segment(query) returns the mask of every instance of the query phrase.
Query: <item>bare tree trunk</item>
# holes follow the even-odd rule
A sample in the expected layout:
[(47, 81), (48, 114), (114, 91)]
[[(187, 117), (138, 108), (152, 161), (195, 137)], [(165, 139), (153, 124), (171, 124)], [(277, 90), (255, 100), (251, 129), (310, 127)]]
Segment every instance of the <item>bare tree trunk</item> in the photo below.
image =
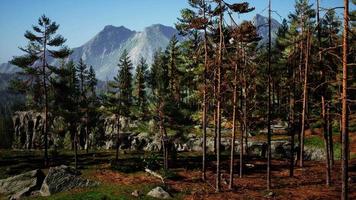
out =
[(347, 57), (348, 55), (348, 42), (349, 20), (349, 0), (344, 0), (344, 22), (343, 45), (343, 67), (342, 90), (342, 144), (342, 191), (341, 200), (348, 200), (348, 166), (349, 146), (348, 124), (347, 95), (347, 85), (348, 71), (347, 67), (348, 61)]
[(325, 162), (326, 166), (326, 185), (329, 186), (330, 186), (331, 178), (330, 179), (331, 174), (330, 167), (330, 153), (329, 146), (330, 148), (329, 142), (329, 138), (327, 134), (327, 118), (326, 111), (325, 98), (326, 97), (322, 96), (322, 110), (323, 126), (324, 138), (325, 148), (326, 158)]
[(231, 143), (230, 162), (230, 172), (229, 189), (232, 189), (233, 187), (234, 166), (234, 162), (235, 160), (234, 155), (235, 157), (235, 147), (236, 129), (236, 124), (237, 106), (237, 79), (238, 73), (237, 75), (238, 63), (237, 65), (238, 59), (238, 52), (236, 55), (236, 61), (234, 71), (234, 79), (233, 98), (233, 123), (231, 139)]
[(86, 153), (89, 153), (89, 140), (88, 125), (88, 108), (86, 108), (85, 119), (85, 125), (86, 139)]
[(44, 41), (43, 46), (44, 44), (42, 69), (43, 81), (44, 94), (45, 102), (45, 107), (44, 112), (45, 110), (44, 127), (44, 152), (44, 166), (47, 167), (49, 163), (48, 162), (48, 94), (46, 80), (46, 49), (47, 39), (47, 35), (46, 31), (47, 27), (45, 29), (44, 37)]
[(214, 87), (213, 85), (214, 101), (213, 105), (214, 109), (213, 107), (214, 113), (213, 111), (214, 119), (214, 147), (213, 145), (214, 150), (214, 154), (216, 154), (217, 144), (216, 146), (217, 140), (217, 111), (216, 103), (217, 101), (217, 94), (216, 96), (217, 87), (216, 74), (214, 71), (214, 83), (213, 81)]
[[(202, 179), (205, 180), (206, 180), (206, 136), (207, 130), (206, 132), (207, 124), (207, 70), (208, 58), (207, 39), (207, 31), (205, 27), (204, 29), (204, 83), (203, 102), (203, 117), (202, 121), (203, 135), (203, 147), (202, 174)], [(205, 20), (205, 1), (203, 1), (204, 7), (203, 12), (204, 18)]]
[(78, 169), (78, 140), (77, 129), (76, 131), (74, 127), (76, 126), (74, 125), (71, 126), (75, 126), (73, 127), (70, 128), (73, 130), (74, 130), (74, 143), (75, 159), (75, 169)]
[[(322, 120), (322, 124), (324, 135), (325, 150), (326, 158), (325, 165), (326, 163), (326, 185), (328, 186), (330, 185), (331, 177), (330, 179), (331, 174), (330, 167), (330, 152), (329, 147), (330, 147), (329, 143), (328, 130), (327, 132), (328, 127), (327, 123), (328, 119), (326, 111), (326, 88), (327, 90), (326, 77), (325, 70), (322, 65), (322, 54), (323, 53), (319, 52), (319, 56), (318, 63), (320, 68), (321, 66), (321, 78), (323, 86), (322, 85), (321, 91), (322, 95), (321, 96), (321, 109), (322, 117), (321, 115)], [(321, 37), (320, 18), (319, 11), (320, 5), (319, 7), (320, 0), (317, 0), (317, 29), (318, 45), (320, 49), (321, 47)]]
[(290, 177), (292, 177), (294, 176), (295, 154), (294, 150), (295, 142), (295, 71), (291, 65), (290, 70), (290, 72), (292, 80), (290, 84), (290, 93), (289, 112), (289, 127), (291, 139), (290, 166)]
[(302, 118), (301, 127), (300, 152), (300, 167), (303, 167), (304, 163), (304, 144), (305, 128), (305, 124), (307, 112), (308, 98), (308, 84), (309, 58), (310, 38), (309, 28), (307, 31), (307, 44), (305, 61), (304, 78), (303, 95), (303, 99)]
[[(239, 171), (239, 177), (242, 178), (243, 174), (243, 162), (244, 146), (243, 142), (244, 136), (243, 137), (244, 129), (244, 124), (240, 122), (240, 132), (241, 130), (240, 139), (240, 157), (239, 164), (240, 162)], [(242, 110), (243, 104), (242, 91), (242, 87), (240, 91), (240, 107)]]
[[(217, 142), (216, 163), (216, 192), (220, 192), (221, 183), (220, 182), (221, 177), (220, 176), (221, 172), (220, 171), (220, 156), (221, 130), (221, 81), (222, 77), (221, 76), (222, 60), (223, 30), (222, 31), (223, 16), (222, 9), (221, 9), (219, 19), (219, 32), (220, 38), (219, 42), (218, 63), (218, 70), (217, 74), (218, 78), (217, 89)], [(223, 1), (219, 1), (219, 8), (223, 7), (222, 2)]]
[(168, 140), (166, 131), (164, 125), (164, 115), (163, 111), (164, 105), (163, 100), (160, 100), (159, 109), (158, 111), (159, 115), (159, 123), (160, 133), (162, 138), (162, 142), (163, 158), (164, 170), (168, 170), (168, 146), (167, 142)]
[(119, 160), (119, 153), (120, 137), (120, 124), (121, 126), (120, 121), (120, 115), (118, 115), (117, 124), (117, 130), (116, 145), (116, 150), (115, 159), (117, 163)]
[(271, 76), (271, 0), (269, 0), (269, 17), (268, 21), (269, 27), (269, 34), (268, 53), (268, 106), (267, 127), (268, 130), (267, 135), (267, 190), (270, 190), (271, 188), (271, 81), (272, 83)]
[(333, 133), (331, 120), (330, 111), (330, 104), (331, 103), (327, 104), (327, 131), (328, 137), (329, 143), (328, 141), (329, 146), (330, 156), (330, 167), (331, 171), (333, 169), (334, 161), (334, 157), (333, 140)]

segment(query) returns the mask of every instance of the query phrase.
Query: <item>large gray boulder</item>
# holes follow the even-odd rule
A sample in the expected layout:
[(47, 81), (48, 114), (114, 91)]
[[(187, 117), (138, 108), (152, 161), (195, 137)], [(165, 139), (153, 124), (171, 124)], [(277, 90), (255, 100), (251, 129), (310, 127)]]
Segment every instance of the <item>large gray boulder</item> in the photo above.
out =
[(34, 191), (39, 190), (43, 181), (45, 177), (44, 173), (40, 170), (38, 169), (36, 170), (30, 171), (28, 172), (4, 179), (0, 180), (0, 193), (6, 196), (10, 199), (20, 199), (21, 197), (28, 196)]
[(153, 189), (146, 195), (148, 196), (155, 197), (153, 198), (166, 199), (170, 199), (171, 197), (171, 195), (160, 187), (157, 187)]
[(41, 196), (49, 196), (55, 193), (65, 191), (76, 188), (90, 187), (98, 185), (98, 183), (97, 182), (86, 179), (79, 177), (79, 172), (73, 168), (63, 165), (56, 167), (51, 167), (46, 177), (43, 182), (40, 192)]

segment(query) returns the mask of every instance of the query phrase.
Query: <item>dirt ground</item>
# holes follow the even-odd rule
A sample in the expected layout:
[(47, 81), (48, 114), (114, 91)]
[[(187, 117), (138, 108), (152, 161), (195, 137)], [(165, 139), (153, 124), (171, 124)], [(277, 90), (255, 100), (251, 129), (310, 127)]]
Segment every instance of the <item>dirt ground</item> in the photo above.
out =
[[(239, 178), (237, 174), (234, 179), (235, 188), (232, 190), (228, 190), (228, 171), (223, 168), (222, 183), (222, 192), (218, 193), (215, 192), (215, 176), (213, 172), (214, 168), (209, 168), (207, 175), (208, 179), (205, 183), (201, 179), (201, 173), (197, 170), (189, 170), (181, 168), (173, 170), (179, 175), (179, 178), (172, 180), (167, 180), (166, 185), (173, 194), (183, 193), (183, 199), (214, 199), (218, 200), (225, 199), (267, 199), (265, 198), (275, 199), (340, 199), (341, 189), (341, 175), (340, 164), (338, 161), (334, 166), (332, 174), (332, 184), (329, 188), (325, 186), (325, 178), (324, 163), (307, 161), (304, 168), (296, 168), (294, 177), (289, 177), (288, 161), (273, 161), (272, 176), (272, 190), (273, 194), (271, 195), (266, 190), (265, 162), (260, 160), (254, 160), (247, 162), (254, 165), (254, 167), (246, 170), (243, 178)], [(143, 172), (136, 173), (129, 176), (127, 174), (116, 172), (109, 170), (98, 170), (92, 173), (93, 178), (97, 179), (103, 182), (120, 185), (125, 184), (162, 184), (159, 179)], [(356, 159), (350, 162), (350, 199), (356, 199)]]

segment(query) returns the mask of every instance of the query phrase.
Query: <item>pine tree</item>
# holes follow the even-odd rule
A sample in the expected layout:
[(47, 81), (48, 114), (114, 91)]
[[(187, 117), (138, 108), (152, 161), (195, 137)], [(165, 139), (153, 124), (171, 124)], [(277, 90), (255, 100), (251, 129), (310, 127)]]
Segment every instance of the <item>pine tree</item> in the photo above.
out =
[(145, 115), (147, 104), (146, 84), (147, 80), (147, 66), (146, 61), (142, 56), (137, 67), (136, 68), (136, 72), (134, 80), (135, 80), (134, 86), (135, 85), (134, 95), (136, 99), (136, 106), (139, 108), (140, 116), (145, 116)]
[[(32, 27), (35, 32), (27, 31), (24, 36), (29, 42), (27, 46), (20, 49), (26, 53), (25, 55), (16, 57), (11, 61), (11, 63), (21, 68), (22, 68), (24, 74), (26, 75), (38, 77), (42, 80), (42, 85), (44, 100), (44, 105), (42, 108), (45, 114), (44, 125), (44, 131), (43, 129), (44, 137), (44, 163), (46, 167), (48, 164), (48, 130), (49, 132), (48, 117), (49, 108), (48, 101), (48, 87), (49, 89), (48, 81), (53, 67), (47, 61), (48, 58), (51, 57), (55, 59), (62, 59), (67, 57), (71, 52), (64, 44), (66, 40), (60, 35), (56, 35), (59, 26), (56, 22), (52, 22), (49, 18), (44, 15), (39, 18), (38, 22), (38, 26), (35, 25)], [(55, 50), (51, 50), (50, 47), (55, 47)]]
[[(203, 109), (202, 120), (203, 144), (202, 167), (202, 179), (206, 181), (206, 143), (207, 123), (208, 125), (207, 118), (208, 105), (207, 96), (207, 88), (208, 58), (208, 36), (207, 29), (209, 22), (207, 15), (210, 11), (210, 7), (208, 5), (205, 0), (196, 1), (190, 0), (189, 2), (190, 6), (198, 11), (194, 11), (189, 9), (183, 9), (181, 12), (181, 18), (178, 18), (179, 22), (176, 24), (176, 28), (179, 30), (182, 35), (188, 35), (193, 29), (193, 35), (195, 34), (197, 35), (199, 30), (203, 30), (204, 34), (203, 44), (204, 46), (204, 60), (203, 81), (204, 85), (203, 86), (203, 98), (202, 105)], [(188, 48), (191, 50), (198, 52), (198, 45), (195, 44), (196, 48)], [(189, 55), (196, 55), (188, 50), (185, 51), (189, 57)], [(190, 79), (189, 73), (186, 73), (188, 79)]]
[(126, 118), (130, 116), (130, 110), (133, 103), (132, 100), (132, 71), (131, 73), (132, 68), (132, 64), (128, 55), (128, 53), (125, 49), (121, 56), (118, 64), (119, 68), (119, 73), (117, 78), (119, 82), (118, 88), (120, 93), (120, 100), (122, 103), (122, 110), (121, 114)]
[[(86, 150), (88, 154), (88, 140), (89, 142), (88, 133), (88, 108), (87, 87), (88, 67), (84, 62), (82, 58), (81, 58), (76, 66), (76, 69), (79, 83), (79, 87), (80, 95), (79, 100), (81, 119), (82, 123), (80, 128), (81, 132), (80, 143), (82, 147), (86, 149)], [(82, 143), (83, 139), (85, 142), (85, 144)], [(84, 135), (83, 137), (82, 131), (84, 131)], [(82, 124), (83, 125), (85, 126), (83, 128)]]
[(179, 50), (178, 41), (176, 35), (174, 35), (171, 39), (166, 50), (167, 57), (169, 61), (168, 64), (169, 76), (170, 82), (169, 80), (169, 85), (172, 98), (179, 106), (180, 98), (180, 72), (178, 71), (179, 63), (179, 54), (180, 54)]
[(168, 103), (171, 99), (171, 94), (169, 89), (170, 80), (168, 75), (167, 77), (168, 71), (168, 60), (166, 56), (159, 49), (154, 55), (153, 63), (151, 69), (149, 76), (149, 83), (151, 87), (152, 93), (153, 93), (151, 101), (154, 107), (152, 111), (154, 113), (154, 118), (157, 122), (159, 129), (159, 133), (161, 138), (163, 149), (164, 170), (168, 170), (168, 138), (166, 130), (167, 106)]
[(75, 65), (73, 61), (70, 61), (54, 71), (55, 78), (51, 79), (51, 83), (54, 89), (54, 105), (55, 105), (53, 110), (55, 115), (63, 117), (64, 121), (70, 126), (68, 128), (70, 136), (72, 140), (72, 147), (75, 152), (75, 167), (77, 170), (78, 162), (78, 134), (77, 127), (80, 122), (79, 120), (80, 116), (80, 97), (81, 93), (80, 91), (79, 82), (77, 78)]

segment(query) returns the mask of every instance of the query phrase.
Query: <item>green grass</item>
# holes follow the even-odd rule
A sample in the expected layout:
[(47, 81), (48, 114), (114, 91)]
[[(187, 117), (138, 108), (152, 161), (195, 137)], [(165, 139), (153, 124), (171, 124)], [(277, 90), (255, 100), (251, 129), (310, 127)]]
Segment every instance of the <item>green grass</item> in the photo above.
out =
[(319, 148), (324, 148), (324, 140), (321, 138), (317, 136), (309, 136), (311, 137), (307, 137), (304, 142), (304, 145), (307, 146)]

